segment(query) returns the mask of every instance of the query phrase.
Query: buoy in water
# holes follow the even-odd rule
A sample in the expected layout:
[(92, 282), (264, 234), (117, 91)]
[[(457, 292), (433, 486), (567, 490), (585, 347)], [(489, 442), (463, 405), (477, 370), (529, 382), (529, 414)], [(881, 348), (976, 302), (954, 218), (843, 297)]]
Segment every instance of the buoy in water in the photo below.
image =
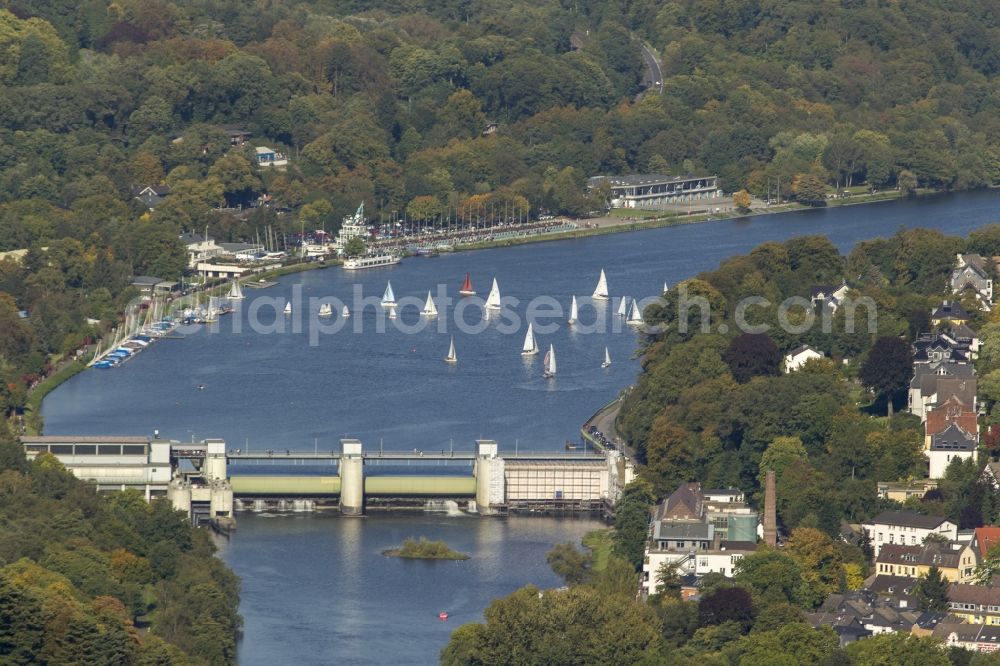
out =
[(446, 621), (449, 617), (447, 612), (443, 611), (441, 612), (440, 612), (438, 618), (442, 621)]

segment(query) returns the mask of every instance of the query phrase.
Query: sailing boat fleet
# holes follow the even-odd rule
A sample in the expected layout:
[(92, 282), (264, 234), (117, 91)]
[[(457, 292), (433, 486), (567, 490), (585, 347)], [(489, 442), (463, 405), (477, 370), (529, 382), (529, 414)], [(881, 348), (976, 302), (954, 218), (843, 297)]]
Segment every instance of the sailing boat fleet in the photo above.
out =
[[(632, 299), (626, 296), (619, 300), (616, 312), (629, 326), (644, 326), (644, 321), (638, 299)], [(538, 354), (540, 350), (534, 332), (533, 323), (529, 321), (521, 352), (521, 356), (528, 357)], [(557, 372), (556, 353), (554, 345), (550, 344), (543, 358), (543, 378), (554, 378)], [(486, 310), (498, 310), (502, 307), (498, 280), (494, 277), (490, 291), (485, 303)], [(592, 299), (606, 301), (610, 299), (606, 274), (602, 268)], [(579, 322), (579, 306), (575, 293), (571, 300), (568, 324), (573, 325)], [(459, 293), (464, 296), (475, 295), (470, 274), (467, 272)], [(421, 314), (427, 316), (437, 316), (437, 310), (430, 292), (428, 296)], [(453, 335), (445, 361), (449, 363), (457, 363)], [(606, 345), (601, 368), (609, 368), (612, 362), (609, 350)], [(391, 285), (387, 285), (386, 295), (383, 299), (383, 305), (386, 298), (392, 298)], [(663, 282), (663, 294), (668, 292), (668, 284)]]

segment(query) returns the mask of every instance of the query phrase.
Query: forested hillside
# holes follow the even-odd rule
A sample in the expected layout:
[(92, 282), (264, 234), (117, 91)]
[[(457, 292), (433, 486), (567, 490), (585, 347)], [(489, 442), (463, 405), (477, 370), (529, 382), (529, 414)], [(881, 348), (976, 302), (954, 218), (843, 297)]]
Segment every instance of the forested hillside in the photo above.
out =
[(216, 557), (207, 533), (194, 527), (164, 499), (149, 505), (136, 490), (107, 496), (95, 494), (93, 486), (78, 480), (48, 453), (28, 464), (19, 445), (6, 432), (0, 433), (0, 664), (193, 664), (235, 664), (235, 645), (241, 621), (236, 611), (239, 597), (239, 581)]

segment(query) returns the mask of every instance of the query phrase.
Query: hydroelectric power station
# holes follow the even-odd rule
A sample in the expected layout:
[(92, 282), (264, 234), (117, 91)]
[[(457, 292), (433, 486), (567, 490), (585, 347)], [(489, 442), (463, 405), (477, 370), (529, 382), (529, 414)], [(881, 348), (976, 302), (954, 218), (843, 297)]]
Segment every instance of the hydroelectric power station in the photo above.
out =
[(29, 459), (48, 452), (79, 478), (95, 483), (98, 492), (136, 488), (148, 499), (164, 496), (196, 522), (207, 522), (231, 528), (236, 510), (303, 511), (326, 508), (339, 510), (344, 516), (359, 516), (372, 509), (421, 508), (447, 505), (482, 515), (505, 515), (511, 512), (608, 511), (635, 473), (631, 462), (617, 450), (556, 453), (501, 452), (495, 440), (476, 440), (474, 452), (412, 450), (408, 452), (366, 451), (358, 439), (341, 439), (339, 451), (313, 452), (267, 449), (253, 452), (228, 448), (224, 439), (210, 439), (189, 443), (150, 437), (47, 436), (20, 438)]

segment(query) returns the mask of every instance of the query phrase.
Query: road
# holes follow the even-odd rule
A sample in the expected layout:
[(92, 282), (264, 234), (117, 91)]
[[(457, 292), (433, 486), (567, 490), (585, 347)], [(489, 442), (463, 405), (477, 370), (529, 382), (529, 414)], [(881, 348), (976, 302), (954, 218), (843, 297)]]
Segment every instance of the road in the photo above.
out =
[(646, 90), (639, 94), (639, 99), (647, 92), (654, 91), (658, 94), (662, 94), (663, 90), (663, 78), (661, 66), (655, 55), (652, 51), (645, 43), (639, 42), (646, 72), (644, 76), (644, 82), (647, 86)]

